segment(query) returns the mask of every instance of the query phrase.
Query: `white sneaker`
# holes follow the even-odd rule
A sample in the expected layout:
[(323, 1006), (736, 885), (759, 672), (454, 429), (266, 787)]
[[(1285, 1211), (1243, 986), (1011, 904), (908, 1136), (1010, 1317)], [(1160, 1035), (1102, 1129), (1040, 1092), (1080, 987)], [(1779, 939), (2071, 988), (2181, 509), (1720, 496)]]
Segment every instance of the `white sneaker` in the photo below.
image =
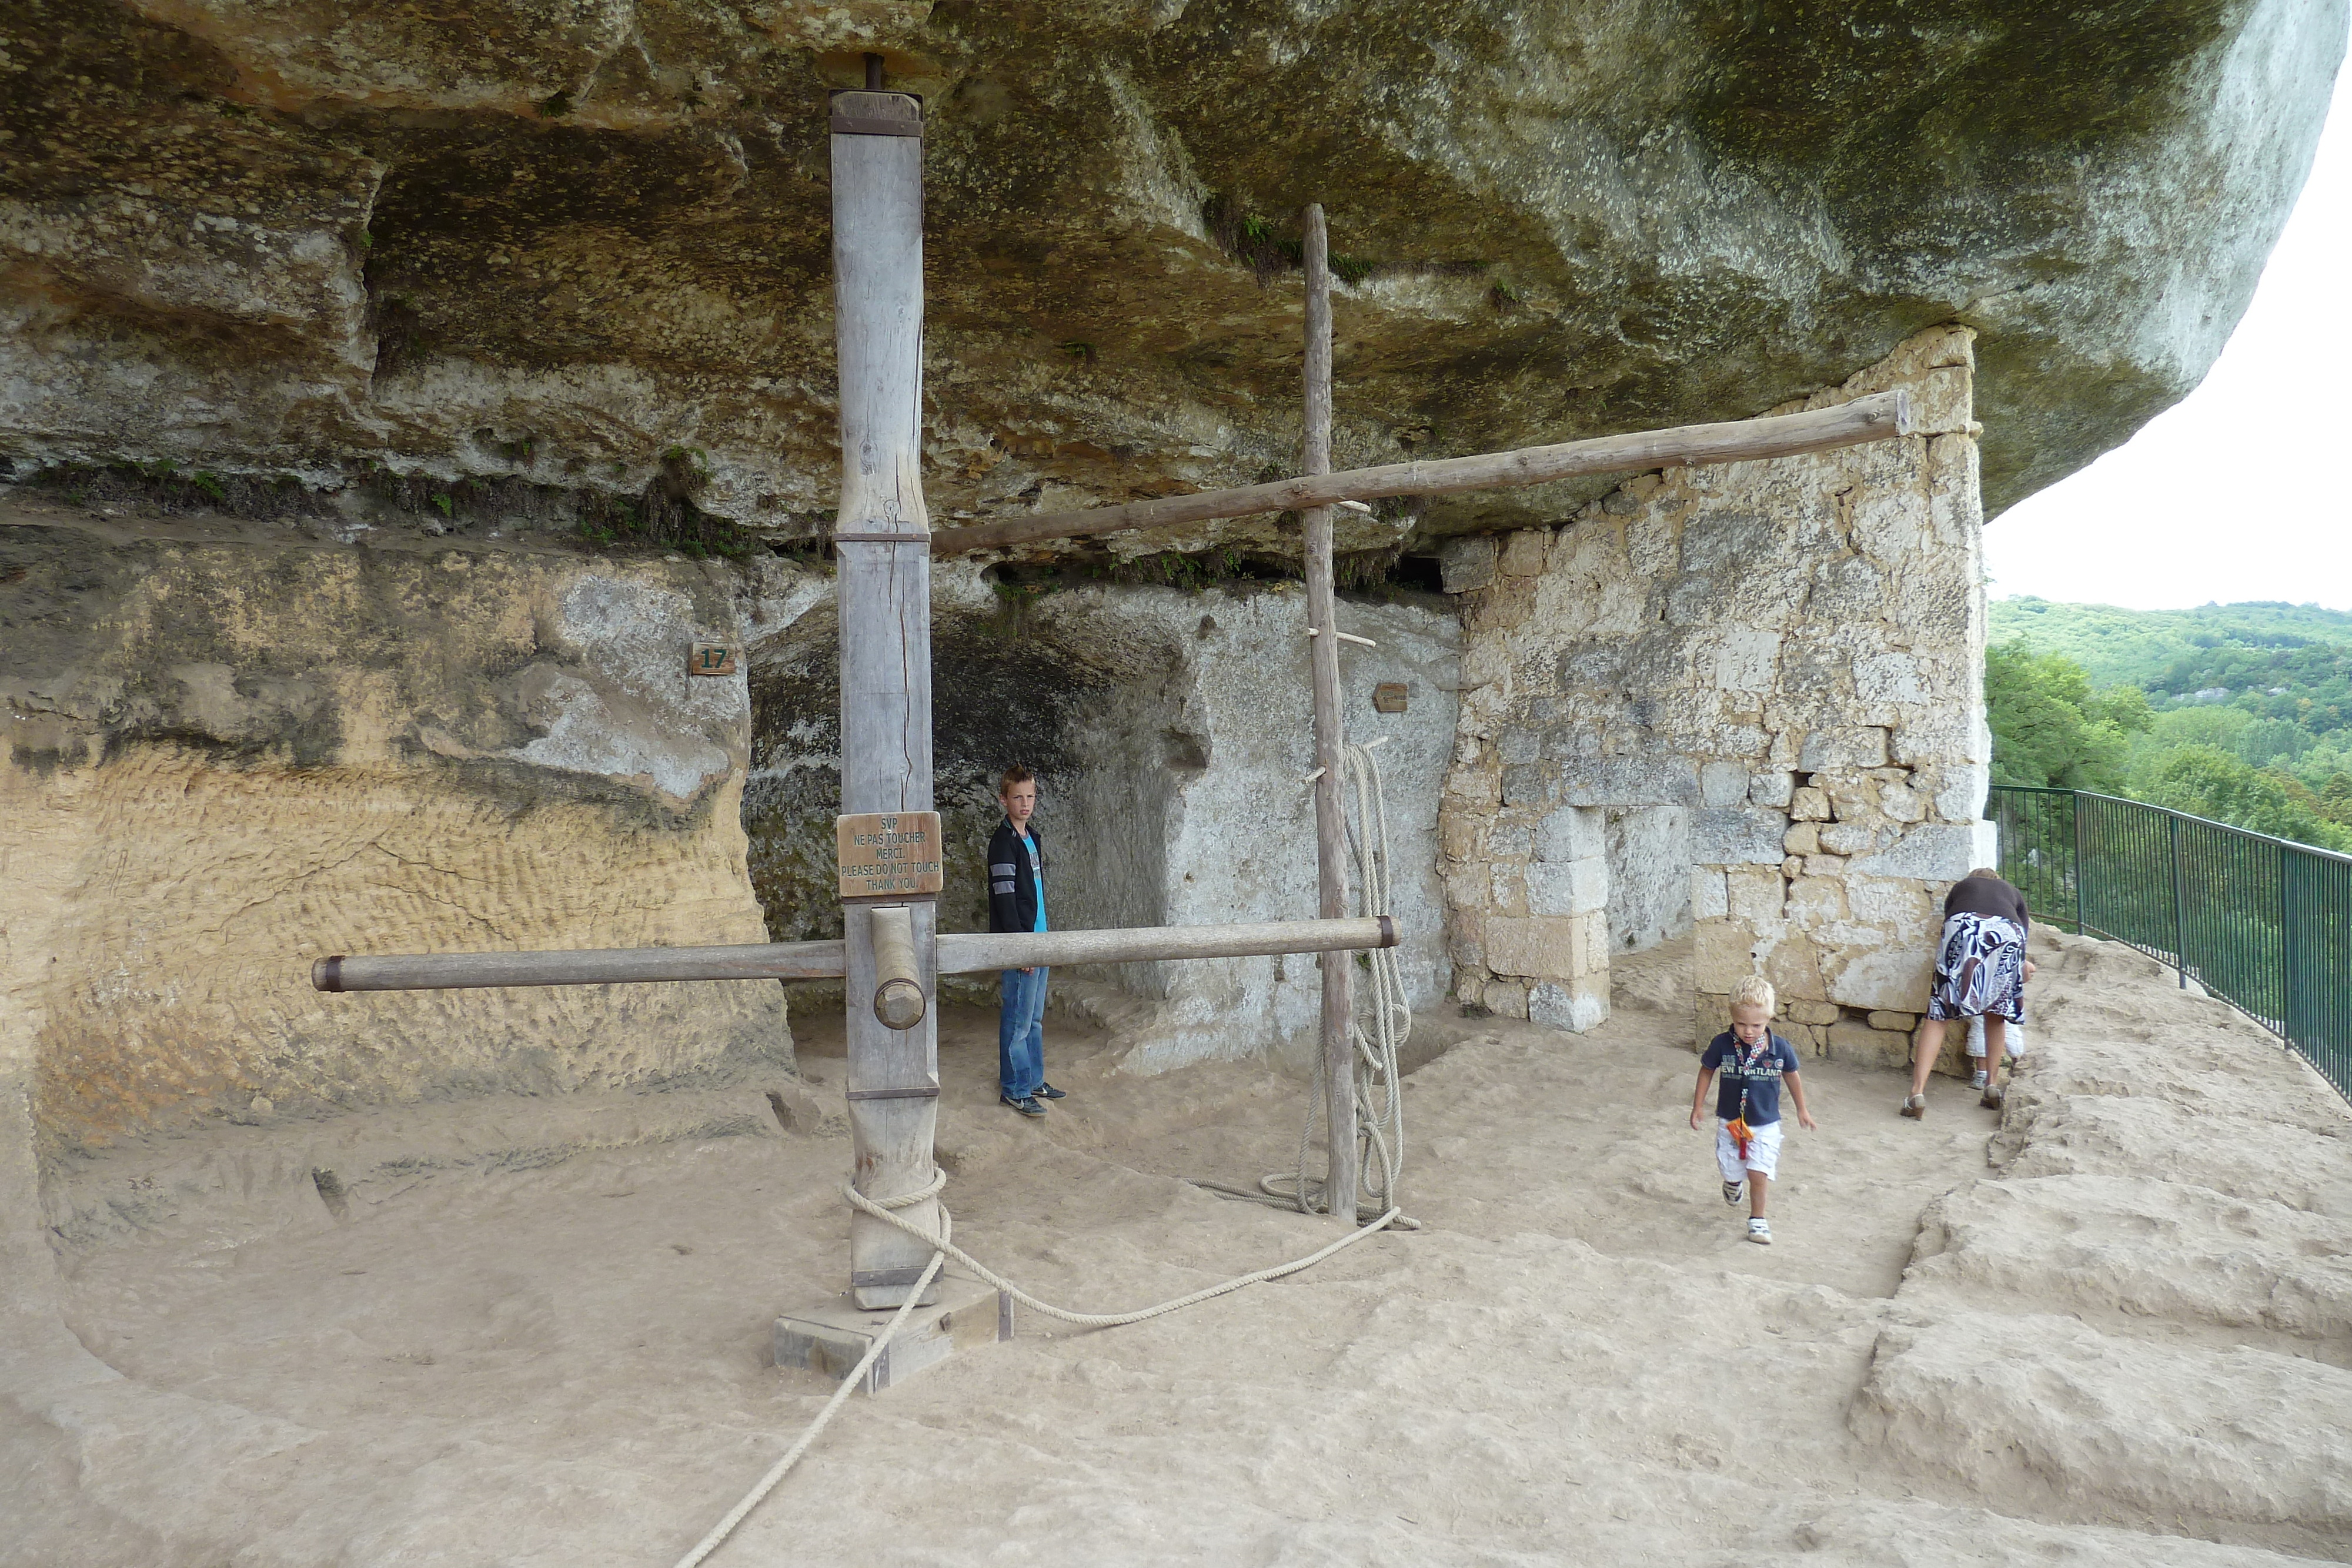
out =
[(1747, 1239), (1754, 1243), (1769, 1246), (1773, 1243), (1769, 1221), (1761, 1218), (1752, 1218), (1748, 1220)]
[(1978, 1070), (1971, 1074), (1971, 1088), (1980, 1092), (1988, 1087), (1989, 1073), (1983, 1070)]

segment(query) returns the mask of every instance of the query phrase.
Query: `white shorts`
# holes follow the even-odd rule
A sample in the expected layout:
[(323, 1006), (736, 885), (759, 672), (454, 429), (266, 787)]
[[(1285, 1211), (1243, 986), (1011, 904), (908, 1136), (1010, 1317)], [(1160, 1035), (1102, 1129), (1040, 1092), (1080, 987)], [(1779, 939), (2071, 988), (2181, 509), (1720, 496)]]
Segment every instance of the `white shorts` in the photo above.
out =
[[(1988, 1052), (1984, 1035), (1985, 1022), (1981, 1017), (1970, 1020), (1970, 1027), (1965, 1048), (1966, 1053), (1971, 1059), (1983, 1060)], [(2005, 1024), (2004, 1055), (2013, 1061), (2025, 1054), (2023, 1026), (2018, 1022), (2011, 1021)]]
[[(1778, 1122), (1751, 1129), (1744, 1170), (1756, 1172), (1769, 1180), (1775, 1177), (1782, 1134), (1782, 1125)], [(1727, 1122), (1719, 1119), (1717, 1149), (1719, 1168), (1725, 1181), (1737, 1183), (1744, 1179), (1743, 1165)]]

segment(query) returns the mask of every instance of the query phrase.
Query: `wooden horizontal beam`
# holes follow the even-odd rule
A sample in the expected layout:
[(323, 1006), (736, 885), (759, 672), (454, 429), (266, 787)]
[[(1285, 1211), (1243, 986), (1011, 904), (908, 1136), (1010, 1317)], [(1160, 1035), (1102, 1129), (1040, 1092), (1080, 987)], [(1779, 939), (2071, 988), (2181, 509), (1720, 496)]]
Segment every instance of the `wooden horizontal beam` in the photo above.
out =
[(1907, 394), (1899, 389), (1822, 410), (1748, 420), (1667, 428), (1456, 458), (1411, 462), (1163, 497), (1118, 506), (1015, 518), (933, 532), (930, 540), (934, 556), (1381, 498), (1526, 486), (1577, 476), (1780, 457), (1845, 447), (1911, 434)]
[[(741, 979), (840, 978), (845, 974), (844, 944), (837, 940), (748, 946), (326, 957), (313, 965), (312, 984), (320, 992), (343, 992)], [(1257, 956), (1393, 946), (1398, 938), (1390, 916), (1370, 918), (1012, 934), (941, 934), (937, 939), (939, 973), (969, 973), (1039, 966)]]
[(763, 945), (326, 957), (313, 965), (312, 982), (318, 991), (337, 992), (748, 979), (840, 978), (844, 974), (844, 943), (835, 940)]
[(1396, 946), (1398, 937), (1391, 917), (1006, 934), (942, 934), (937, 938), (940, 973), (970, 973), (1033, 967), (1160, 960), (1173, 960), (1379, 948)]

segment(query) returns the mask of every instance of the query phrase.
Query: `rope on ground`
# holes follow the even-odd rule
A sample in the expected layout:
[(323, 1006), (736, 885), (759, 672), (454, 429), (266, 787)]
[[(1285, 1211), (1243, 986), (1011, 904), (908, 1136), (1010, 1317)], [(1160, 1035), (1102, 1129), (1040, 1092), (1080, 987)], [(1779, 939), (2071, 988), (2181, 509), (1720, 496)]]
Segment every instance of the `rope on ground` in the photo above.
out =
[(1393, 1208), (1307, 1257), (1229, 1280), (1162, 1303), (1124, 1313), (1086, 1313), (1055, 1306), (1031, 1296), (948, 1240), (942, 1205), (942, 1235), (935, 1238), (846, 1186), (844, 1193), (853, 1206), (937, 1248), (941, 1255), (953, 1259), (983, 1281), (1040, 1313), (1085, 1327), (1115, 1327), (1135, 1323), (1258, 1283), (1301, 1271), (1382, 1229), (1399, 1215)]
[(1258, 1283), (1302, 1271), (1391, 1225), (1401, 1217), (1394, 1208), (1302, 1259), (1243, 1275), (1154, 1306), (1118, 1314), (1084, 1313), (1052, 1305), (1026, 1293), (951, 1243), (952, 1219), (944, 1203), (939, 1207), (940, 1230), (935, 1236), (891, 1211), (930, 1198), (944, 1189), (947, 1173), (936, 1166), (930, 1182), (915, 1192), (880, 1199), (870, 1198), (845, 1183), (842, 1192), (852, 1207), (920, 1240), (934, 1249), (919, 1280), (869, 1349), (798, 1439), (745, 1496), (676, 1567), (697, 1568), (784, 1477), (814, 1441), (890, 1343), (947, 1260), (953, 1259), (985, 1281), (1040, 1313), (1085, 1327), (1114, 1327), (1138, 1322)]
[[(1359, 1221), (1383, 1209), (1393, 1211), (1403, 1166), (1404, 1138), (1399, 1049), (1412, 1028), (1412, 1014), (1397, 949), (1370, 951), (1370, 994), (1355, 1009), (1349, 1030), (1355, 1057), (1354, 1096), (1358, 1117)], [(1342, 747), (1343, 785), (1351, 797), (1345, 824), (1356, 862), (1358, 913), (1362, 916), (1390, 915), (1391, 863), (1382, 776), (1370, 747), (1349, 744)], [(1267, 1174), (1255, 1195), (1208, 1181), (1195, 1183), (1211, 1190), (1309, 1212), (1319, 1212), (1325, 1180), (1311, 1174), (1309, 1155), (1315, 1124), (1326, 1096), (1326, 1064), (1317, 1052), (1315, 1088), (1301, 1126), (1297, 1172)], [(1408, 1219), (1399, 1228), (1419, 1228)]]
[[(703, 1562), (779, 1483), (812, 1445), (870, 1370), (932, 1282), (945, 1260), (946, 1253), (936, 1250), (904, 1302), (803, 1434), (759, 1481), (698, 1544), (681, 1559), (676, 1568), (692, 1568)], [(933, 1181), (916, 1192), (877, 1201), (891, 1207), (912, 1206), (936, 1194), (944, 1187), (945, 1172), (935, 1168)], [(950, 1227), (944, 1205), (940, 1210), (942, 1238)]]

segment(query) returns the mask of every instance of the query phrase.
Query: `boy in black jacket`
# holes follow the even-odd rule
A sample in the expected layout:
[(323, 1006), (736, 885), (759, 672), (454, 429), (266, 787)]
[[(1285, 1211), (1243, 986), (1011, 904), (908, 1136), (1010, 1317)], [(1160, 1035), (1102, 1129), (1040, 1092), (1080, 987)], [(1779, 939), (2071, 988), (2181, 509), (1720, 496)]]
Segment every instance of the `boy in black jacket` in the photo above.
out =
[[(1015, 765), (1004, 772), (999, 789), (1006, 817), (992, 835), (988, 851), (990, 929), (992, 933), (1047, 931), (1042, 878), (1043, 851), (1030, 824), (1037, 799), (1037, 785), (1028, 769)], [(1044, 1080), (1042, 1026), (1049, 969), (1040, 967), (1003, 970), (1000, 1028), (1000, 1083), (1002, 1102), (1027, 1116), (1043, 1116), (1047, 1111), (1044, 1102), (1066, 1097)]]

